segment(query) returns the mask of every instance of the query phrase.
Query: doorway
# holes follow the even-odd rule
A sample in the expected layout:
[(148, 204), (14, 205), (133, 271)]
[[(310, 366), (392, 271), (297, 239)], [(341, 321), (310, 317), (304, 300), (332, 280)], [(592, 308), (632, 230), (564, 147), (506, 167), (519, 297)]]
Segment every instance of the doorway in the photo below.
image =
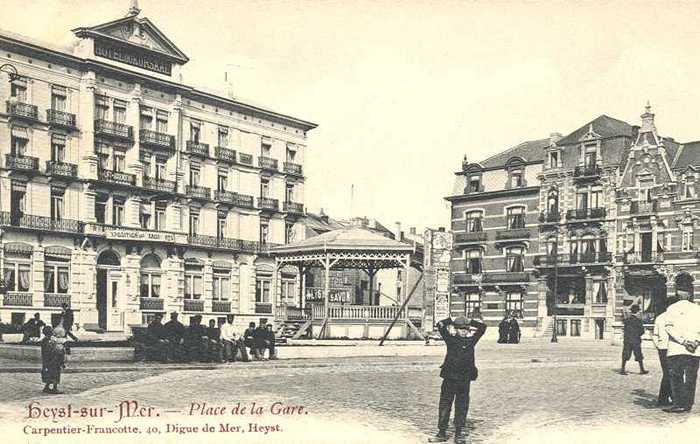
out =
[(100, 329), (107, 330), (107, 270), (103, 269), (97, 269), (96, 307), (98, 312), (98, 325)]
[(595, 319), (595, 339), (600, 340), (604, 339), (605, 323), (605, 319)]
[(651, 262), (652, 252), (652, 232), (641, 233), (641, 258), (642, 262)]

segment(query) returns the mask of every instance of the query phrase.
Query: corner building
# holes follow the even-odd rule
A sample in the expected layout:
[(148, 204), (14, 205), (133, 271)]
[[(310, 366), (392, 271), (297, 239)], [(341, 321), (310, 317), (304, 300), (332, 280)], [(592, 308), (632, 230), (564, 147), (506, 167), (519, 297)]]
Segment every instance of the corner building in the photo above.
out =
[(0, 63), (11, 76), (11, 82), (1, 73), (0, 100), (5, 103), (0, 112), (0, 229), (1, 233), (0, 266), (4, 286), (0, 316), (3, 322), (21, 323), (37, 311), (46, 322), (59, 314), (61, 303), (68, 303), (76, 312), (76, 322), (87, 329), (129, 332), (129, 326), (146, 324), (155, 313), (175, 311), (188, 316), (201, 313), (206, 321), (235, 313), (240, 324), (274, 317), (282, 301), (293, 300), (300, 288), (297, 274), (277, 270), (267, 252), (270, 246), (304, 238), (304, 229), (299, 220), (304, 214), (304, 164), (308, 132), (317, 126), (312, 123), (182, 84), (180, 70), (189, 59), (133, 5), (126, 17), (96, 26), (73, 29), (77, 42), (70, 48), (55, 48), (6, 31), (0, 32)]
[(700, 215), (700, 142), (681, 143), (658, 134), (651, 109), (647, 105), (639, 126), (603, 115), (565, 136), (554, 132), (548, 139), (526, 142), (479, 163), (464, 162), (462, 171), (458, 172), (453, 196), (447, 198), (452, 204), (452, 228), (454, 235), (451, 274), (452, 292), (449, 305), (452, 313), (469, 313), (471, 307), (478, 306), (492, 324), (508, 312), (522, 317), (526, 334), (549, 337), (555, 328), (558, 336), (595, 339), (618, 339), (621, 335), (623, 309), (633, 304), (641, 306), (644, 323), (650, 328), (657, 314), (665, 309), (667, 296), (681, 292), (700, 293), (700, 257), (696, 245)]

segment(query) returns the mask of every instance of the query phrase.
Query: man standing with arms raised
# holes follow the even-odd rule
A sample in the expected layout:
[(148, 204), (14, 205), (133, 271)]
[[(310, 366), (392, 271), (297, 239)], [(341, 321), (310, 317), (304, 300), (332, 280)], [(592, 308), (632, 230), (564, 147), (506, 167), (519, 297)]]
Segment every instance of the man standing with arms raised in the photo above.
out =
[(692, 296), (686, 292), (678, 291), (677, 293), (680, 300), (669, 307), (666, 312), (666, 331), (669, 335), (668, 350), (668, 364), (671, 381), (673, 406), (663, 410), (670, 413), (682, 413), (691, 411), (694, 402), (697, 376), (700, 359), (700, 351), (697, 347), (700, 343), (700, 307), (690, 300)]

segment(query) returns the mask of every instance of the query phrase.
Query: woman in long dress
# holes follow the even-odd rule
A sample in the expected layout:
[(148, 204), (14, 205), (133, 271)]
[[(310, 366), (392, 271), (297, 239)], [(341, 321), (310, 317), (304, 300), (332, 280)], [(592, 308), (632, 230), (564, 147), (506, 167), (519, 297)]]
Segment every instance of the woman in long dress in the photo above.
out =
[(60, 383), (61, 371), (64, 365), (65, 357), (65, 330), (60, 325), (53, 329), (49, 326), (45, 326), (43, 330), (44, 337), (41, 341), (42, 367), (41, 373), (42, 381), (45, 384), (43, 392), (53, 394), (59, 394), (58, 385)]

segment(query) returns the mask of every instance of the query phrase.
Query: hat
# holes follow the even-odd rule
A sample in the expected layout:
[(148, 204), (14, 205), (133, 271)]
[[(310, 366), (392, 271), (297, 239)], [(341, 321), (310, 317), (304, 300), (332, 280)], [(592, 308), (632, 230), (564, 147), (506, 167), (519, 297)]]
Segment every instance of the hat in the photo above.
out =
[(456, 328), (464, 328), (464, 329), (468, 328), (467, 318), (463, 317), (459, 317), (454, 320), (453, 325)]
[(635, 305), (632, 305), (630, 308), (631, 313), (635, 314), (639, 312), (639, 306)]

